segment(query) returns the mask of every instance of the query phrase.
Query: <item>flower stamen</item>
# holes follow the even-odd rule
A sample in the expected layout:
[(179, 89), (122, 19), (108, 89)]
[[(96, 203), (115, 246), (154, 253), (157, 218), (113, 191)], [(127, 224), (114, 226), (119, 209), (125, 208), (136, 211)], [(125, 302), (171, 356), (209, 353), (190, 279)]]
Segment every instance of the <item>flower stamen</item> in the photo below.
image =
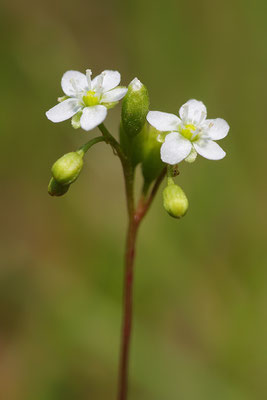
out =
[(98, 104), (99, 104), (99, 98), (97, 96), (95, 91), (93, 90), (89, 90), (83, 97), (83, 101), (87, 107), (94, 106)]
[(199, 136), (200, 131), (199, 130), (195, 125), (191, 124), (185, 124), (187, 125), (182, 125), (179, 131), (183, 137), (184, 136), (187, 139), (191, 141), (192, 141), (196, 140)]
[(86, 70), (86, 75), (88, 84), (89, 92), (91, 89), (91, 79), (92, 71), (89, 69)]

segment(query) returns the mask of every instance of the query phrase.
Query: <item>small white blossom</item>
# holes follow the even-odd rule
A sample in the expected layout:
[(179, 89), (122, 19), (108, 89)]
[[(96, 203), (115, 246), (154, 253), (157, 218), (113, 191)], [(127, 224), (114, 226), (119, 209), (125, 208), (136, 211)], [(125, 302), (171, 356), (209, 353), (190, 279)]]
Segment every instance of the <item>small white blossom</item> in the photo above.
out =
[[(166, 132), (171, 132), (166, 135), (165, 140), (161, 148), (161, 158), (163, 162), (174, 165), (184, 160), (191, 162), (195, 160), (197, 153), (206, 158), (212, 160), (218, 160), (223, 158), (226, 154), (222, 149), (214, 140), (218, 140), (222, 139), (228, 134), (229, 126), (227, 122), (221, 118), (213, 119), (206, 119), (207, 113), (205, 105), (200, 101), (192, 99), (183, 105), (179, 111), (180, 118), (173, 114), (163, 112), (153, 111), (149, 112), (147, 116), (148, 122), (159, 131)], [(161, 140), (162, 135), (159, 135), (159, 140)]]
[(74, 127), (81, 127), (87, 131), (91, 130), (103, 122), (107, 114), (107, 109), (112, 107), (118, 101), (124, 97), (128, 88), (118, 87), (121, 79), (119, 71), (106, 70), (91, 80), (91, 70), (87, 69), (86, 74), (76, 71), (68, 71), (62, 76), (61, 84), (63, 91), (67, 97), (59, 98), (60, 103), (55, 106), (45, 113), (47, 118), (53, 122), (57, 123), (68, 119), (74, 117), (72, 121)]

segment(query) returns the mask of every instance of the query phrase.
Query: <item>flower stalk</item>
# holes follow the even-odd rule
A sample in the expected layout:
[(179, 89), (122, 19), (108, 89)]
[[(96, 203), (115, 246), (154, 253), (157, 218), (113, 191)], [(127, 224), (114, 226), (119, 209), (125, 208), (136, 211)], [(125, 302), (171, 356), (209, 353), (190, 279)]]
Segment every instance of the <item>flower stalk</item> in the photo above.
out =
[(102, 136), (98, 137), (92, 139), (79, 148), (78, 153), (81, 152), (79, 153), (85, 154), (91, 147), (97, 143), (105, 141), (104, 137), (100, 137)]
[(118, 389), (118, 400), (126, 400), (128, 391), (128, 377), (131, 333), (132, 329), (133, 301), (133, 289), (134, 267), (136, 248), (136, 240), (140, 224), (148, 211), (163, 179), (166, 173), (166, 168), (164, 168), (158, 177), (149, 193), (149, 186), (145, 183), (139, 200), (137, 206), (135, 206), (134, 195), (134, 169), (130, 161), (124, 153), (119, 143), (112, 135), (103, 123), (98, 127), (103, 136), (102, 139), (108, 143), (119, 158), (122, 166), (124, 177), (126, 198), (128, 218), (128, 225), (126, 237), (124, 265), (123, 303), (121, 340), (121, 344), (119, 366)]
[(133, 291), (134, 265), (136, 249), (136, 242), (138, 230), (141, 222), (148, 211), (163, 179), (166, 173), (166, 169), (164, 169), (155, 182), (150, 194), (147, 197), (144, 189), (141, 195), (136, 209), (134, 203), (134, 189), (133, 170), (132, 175), (128, 175), (128, 171), (124, 169), (125, 184), (128, 213), (128, 225), (126, 242), (125, 255), (124, 285), (123, 294), (123, 310), (122, 323), (121, 346), (120, 363), (119, 367), (118, 400), (126, 400), (128, 391), (128, 379), (129, 359), (130, 343), (132, 328), (133, 300)]

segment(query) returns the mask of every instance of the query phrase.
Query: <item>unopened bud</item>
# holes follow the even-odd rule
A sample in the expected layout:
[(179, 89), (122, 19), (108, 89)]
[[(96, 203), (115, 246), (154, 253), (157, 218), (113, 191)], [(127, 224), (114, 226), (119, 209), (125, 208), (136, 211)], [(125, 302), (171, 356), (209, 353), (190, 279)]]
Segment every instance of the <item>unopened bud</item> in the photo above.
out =
[(141, 133), (137, 136), (133, 142), (133, 159), (136, 165), (141, 161), (142, 165), (142, 172), (145, 180), (148, 184), (158, 177), (164, 167), (164, 164), (161, 159), (160, 154), (160, 148), (162, 144), (157, 140), (159, 132), (155, 128), (151, 126), (146, 123)]
[(185, 194), (179, 185), (171, 184), (164, 189), (163, 194), (163, 205), (165, 209), (169, 214), (171, 216), (175, 218), (180, 218), (185, 215), (188, 209), (188, 200)]
[(69, 189), (69, 185), (63, 185), (58, 182), (52, 177), (50, 180), (48, 187), (48, 193), (52, 196), (61, 196), (65, 194), (68, 190)]
[(127, 93), (124, 98), (122, 104), (122, 125), (124, 133), (129, 137), (133, 137), (137, 135), (142, 129), (145, 123), (147, 114), (149, 109), (149, 98), (147, 88), (135, 77), (129, 85)]
[(67, 185), (73, 183), (78, 177), (80, 173), (83, 166), (83, 152), (71, 152), (64, 155), (56, 161), (52, 167), (52, 174), (56, 181), (62, 185)]

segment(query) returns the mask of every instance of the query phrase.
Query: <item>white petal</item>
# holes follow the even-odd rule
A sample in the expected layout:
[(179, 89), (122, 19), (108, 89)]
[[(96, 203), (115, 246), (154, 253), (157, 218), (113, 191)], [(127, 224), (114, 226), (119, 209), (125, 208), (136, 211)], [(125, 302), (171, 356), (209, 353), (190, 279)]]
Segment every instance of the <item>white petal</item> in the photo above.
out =
[(165, 141), (161, 147), (160, 154), (161, 152), (161, 157), (162, 161), (169, 164), (174, 165), (180, 162), (188, 156), (191, 150), (192, 146), (191, 142), (190, 141), (186, 139), (177, 132), (171, 132), (171, 133), (167, 135)]
[(97, 76), (91, 81), (91, 88), (96, 92), (97, 96), (100, 96), (103, 92), (103, 82), (104, 76), (101, 74)]
[(156, 111), (150, 111), (147, 116), (147, 121), (154, 127), (158, 130), (161, 131), (177, 131), (180, 123), (181, 122), (179, 118), (175, 115), (174, 114)]
[(58, 122), (64, 121), (70, 118), (74, 115), (82, 108), (78, 100), (76, 99), (70, 98), (58, 104), (46, 112), (46, 114), (47, 118), (53, 122), (57, 123)]
[(207, 111), (205, 106), (201, 101), (197, 101), (197, 100), (192, 99), (188, 101), (179, 109), (179, 114), (184, 123), (197, 125), (201, 123), (205, 120), (207, 115)]
[(137, 91), (142, 90), (140, 89), (144, 86), (143, 85), (139, 79), (137, 78), (135, 78), (130, 82), (129, 87), (131, 86), (131, 88), (133, 91)]
[(194, 146), (196, 151), (202, 156), (207, 159), (212, 160), (219, 160), (225, 157), (226, 153), (223, 150), (218, 144), (211, 140), (201, 140), (201, 139), (193, 143)]
[(111, 103), (109, 102), (114, 102), (118, 101), (124, 97), (127, 92), (128, 89), (126, 88), (116, 88), (112, 90), (105, 93), (104, 94), (102, 97), (101, 102), (106, 102)]
[(83, 113), (80, 120), (81, 127), (85, 130), (88, 131), (93, 129), (103, 122), (106, 117), (107, 113), (107, 108), (101, 105), (97, 105), (95, 106), (87, 107), (83, 109)]
[(228, 124), (224, 119), (218, 118), (216, 119), (209, 119), (204, 122), (203, 127), (203, 128), (208, 135), (212, 140), (218, 140), (222, 139), (227, 136), (228, 133), (230, 128)]
[(88, 83), (86, 75), (78, 71), (74, 71), (70, 70), (72, 71), (67, 71), (63, 76), (61, 81), (61, 85), (63, 90), (66, 95), (70, 96), (74, 96), (77, 94), (77, 90), (79, 92), (86, 90), (89, 90), (88, 85)]
[(94, 91), (97, 87), (98, 82), (100, 77), (103, 76), (102, 89), (102, 93), (105, 92), (106, 92), (114, 88), (119, 85), (121, 78), (120, 73), (117, 71), (105, 70), (99, 75), (95, 77), (92, 81), (92, 88)]

